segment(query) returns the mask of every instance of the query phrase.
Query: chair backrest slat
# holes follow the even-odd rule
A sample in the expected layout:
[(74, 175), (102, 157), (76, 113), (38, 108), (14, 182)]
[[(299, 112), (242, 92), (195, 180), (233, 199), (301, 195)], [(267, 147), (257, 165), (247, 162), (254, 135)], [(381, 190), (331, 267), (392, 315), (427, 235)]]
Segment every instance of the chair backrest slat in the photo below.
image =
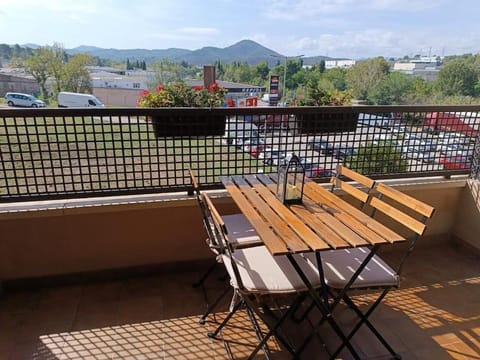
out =
[(363, 203), (366, 203), (368, 199), (368, 194), (361, 190), (353, 186), (338, 178), (331, 178), (331, 183), (341, 190), (357, 199)]
[(358, 183), (363, 185), (368, 188), (373, 188), (375, 181), (365, 176), (346, 167), (338, 164), (337, 169), (337, 174), (344, 176)]
[(202, 197), (211, 216), (214, 225), (217, 231), (221, 234), (227, 234), (227, 232), (226, 227), (222, 218), (211, 200), (206, 193), (202, 193)]
[[(375, 184), (375, 181), (363, 175), (345, 167), (341, 165), (337, 165), (336, 171), (336, 175), (332, 177), (330, 181), (332, 185), (332, 190), (337, 189), (341, 190), (355, 199), (361, 201), (361, 208), (364, 207), (368, 200), (370, 191), (371, 191)], [(342, 179), (345, 178), (353, 181), (360, 185), (360, 187), (352, 185)]]
[[(396, 221), (417, 234), (422, 236), (426, 228), (425, 222), (429, 218), (431, 218), (434, 212), (434, 208), (427, 204), (410, 196), (382, 183), (379, 183), (376, 188), (379, 195), (378, 197), (371, 197), (369, 204), (370, 206)], [(407, 212), (400, 208), (394, 205), (397, 203), (405, 208)], [(415, 215), (424, 217), (421, 220), (415, 218)], [(394, 200), (388, 202), (384, 201), (387, 199)], [(408, 212), (413, 212), (413, 216), (408, 214)]]
[(410, 216), (393, 206), (378, 198), (373, 197), (375, 198), (371, 198), (369, 205), (377, 210), (378, 210), (386, 215), (414, 232), (419, 235), (421, 235), (424, 233), (426, 226), (425, 224)]
[(431, 206), (410, 196), (391, 187), (380, 182), (376, 188), (378, 192), (405, 206), (426, 217), (431, 218), (434, 212), (434, 208)]

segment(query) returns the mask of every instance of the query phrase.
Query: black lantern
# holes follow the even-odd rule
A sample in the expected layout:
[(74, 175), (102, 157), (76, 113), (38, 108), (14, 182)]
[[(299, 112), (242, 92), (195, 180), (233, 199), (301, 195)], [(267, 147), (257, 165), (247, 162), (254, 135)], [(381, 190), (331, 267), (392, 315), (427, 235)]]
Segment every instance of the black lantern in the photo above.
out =
[(284, 161), (278, 168), (277, 198), (285, 204), (300, 204), (302, 203), (305, 175), (305, 169), (301, 162), (299, 157), (293, 154), (288, 161)]

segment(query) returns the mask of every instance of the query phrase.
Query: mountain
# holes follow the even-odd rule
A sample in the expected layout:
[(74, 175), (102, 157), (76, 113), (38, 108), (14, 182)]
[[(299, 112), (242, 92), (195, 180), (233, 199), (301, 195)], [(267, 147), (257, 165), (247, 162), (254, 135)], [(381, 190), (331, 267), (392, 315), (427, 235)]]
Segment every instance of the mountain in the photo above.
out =
[[(255, 65), (266, 60), (271, 67), (279, 61), (284, 62), (284, 56), (251, 40), (243, 40), (225, 48), (211, 47), (205, 47), (195, 50), (191, 50), (175, 48), (150, 50), (146, 49), (107, 49), (84, 45), (71, 49), (65, 50), (69, 54), (87, 53), (92, 56), (115, 61), (126, 61), (127, 57), (130, 61), (140, 60), (149, 63), (155, 62), (165, 58), (172, 61), (178, 62), (185, 61), (190, 64), (200, 66), (213, 63), (218, 60), (226, 63), (230, 63), (235, 61), (242, 62), (246, 62), (251, 65)], [(317, 56), (315, 57), (306, 57), (302, 58), (305, 64), (312, 64), (324, 60), (332, 59), (324, 56)]]

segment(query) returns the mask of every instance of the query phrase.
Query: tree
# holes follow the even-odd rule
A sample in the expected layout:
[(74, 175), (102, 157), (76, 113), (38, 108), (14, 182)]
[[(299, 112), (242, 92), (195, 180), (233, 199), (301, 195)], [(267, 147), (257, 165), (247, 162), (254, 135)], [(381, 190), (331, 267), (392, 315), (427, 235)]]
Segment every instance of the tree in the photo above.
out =
[(471, 96), (475, 96), (477, 92), (475, 86), (479, 79), (477, 72), (475, 70), (473, 59), (463, 58), (457, 58), (448, 62), (440, 69), (436, 83), (438, 90), (446, 96), (462, 95)]
[(378, 57), (357, 63), (347, 71), (347, 86), (353, 96), (360, 100), (366, 100), (368, 95), (368, 91), (378, 85), (383, 78), (389, 73), (389, 66), (383, 57)]
[(92, 93), (92, 81), (88, 70), (85, 66), (92, 64), (94, 60), (92, 57), (86, 54), (77, 54), (72, 56), (67, 64), (64, 65), (62, 75), (62, 90), (74, 92), (88, 93)]
[(380, 141), (376, 143), (372, 141), (368, 141), (363, 146), (359, 147), (357, 151), (353, 156), (347, 157), (344, 164), (349, 168), (365, 175), (405, 172), (408, 167), (408, 161), (404, 158), (400, 148), (399, 148), (391, 141)]
[(334, 88), (340, 91), (344, 91), (347, 89), (346, 76), (347, 72), (346, 69), (340, 68), (333, 68), (322, 72), (322, 78), (326, 80), (332, 84), (333, 88)]
[(332, 106), (349, 105), (351, 102), (351, 97), (349, 93), (340, 91), (335, 89), (329, 84), (325, 85), (321, 77), (311, 77), (307, 82), (305, 89), (305, 93), (304, 98), (299, 101), (299, 104), (305, 106)]
[(62, 90), (63, 72), (64, 74), (63, 67), (67, 60), (67, 55), (63, 47), (59, 44), (55, 44), (51, 47), (46, 47), (46, 49), (50, 51), (50, 57), (49, 61), (47, 65), (49, 76), (53, 78), (54, 90), (57, 93)]
[(261, 79), (265, 81), (268, 80), (268, 76), (270, 72), (270, 69), (267, 62), (265, 61), (256, 65), (255, 68), (256, 73)]
[(47, 98), (48, 93), (46, 87), (46, 83), (49, 76), (49, 64), (53, 58), (53, 54), (51, 50), (45, 47), (42, 47), (35, 50), (34, 51), (32, 56), (26, 59), (24, 63), (25, 71), (33, 76), (33, 77), (37, 82), (39, 84), (41, 93), (41, 97)]
[(367, 99), (369, 103), (380, 105), (402, 104), (406, 99), (406, 95), (411, 91), (413, 79), (407, 75), (396, 71), (391, 73), (390, 73), (381, 80), (377, 86), (368, 91)]

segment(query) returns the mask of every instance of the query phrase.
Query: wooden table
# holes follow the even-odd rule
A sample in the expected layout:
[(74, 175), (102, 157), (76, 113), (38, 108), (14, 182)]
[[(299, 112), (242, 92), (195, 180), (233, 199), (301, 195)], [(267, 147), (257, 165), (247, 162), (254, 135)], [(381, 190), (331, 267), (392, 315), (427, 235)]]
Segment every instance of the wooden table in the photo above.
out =
[(222, 182), (234, 201), (256, 230), (259, 236), (272, 255), (284, 255), (289, 253), (314, 252), (333, 249), (350, 248), (360, 246), (390, 244), (406, 241), (404, 237), (396, 233), (326, 189), (314, 182), (309, 180), (305, 182), (303, 204), (286, 206), (275, 197), (276, 190), (275, 175), (258, 174), (253, 175), (221, 177)]
[[(333, 310), (365, 267), (381, 245), (407, 241), (404, 237), (396, 233), (336, 195), (308, 179), (304, 187), (303, 204), (285, 205), (276, 197), (276, 174), (258, 174), (252, 175), (221, 177), (221, 181), (241, 211), (250, 222), (271, 254), (275, 256), (286, 256), (307, 287), (311, 298), (326, 320), (355, 358), (360, 358), (333, 316)], [(353, 248), (360, 246), (371, 246), (369, 254), (354, 272), (342, 291), (330, 302), (323, 271), (321, 257), (322, 251), (346, 248)], [(321, 294), (312, 286), (295, 259), (294, 254), (312, 251), (315, 255), (322, 287)], [(317, 325), (307, 338), (301, 348), (305, 346), (318, 328)]]

